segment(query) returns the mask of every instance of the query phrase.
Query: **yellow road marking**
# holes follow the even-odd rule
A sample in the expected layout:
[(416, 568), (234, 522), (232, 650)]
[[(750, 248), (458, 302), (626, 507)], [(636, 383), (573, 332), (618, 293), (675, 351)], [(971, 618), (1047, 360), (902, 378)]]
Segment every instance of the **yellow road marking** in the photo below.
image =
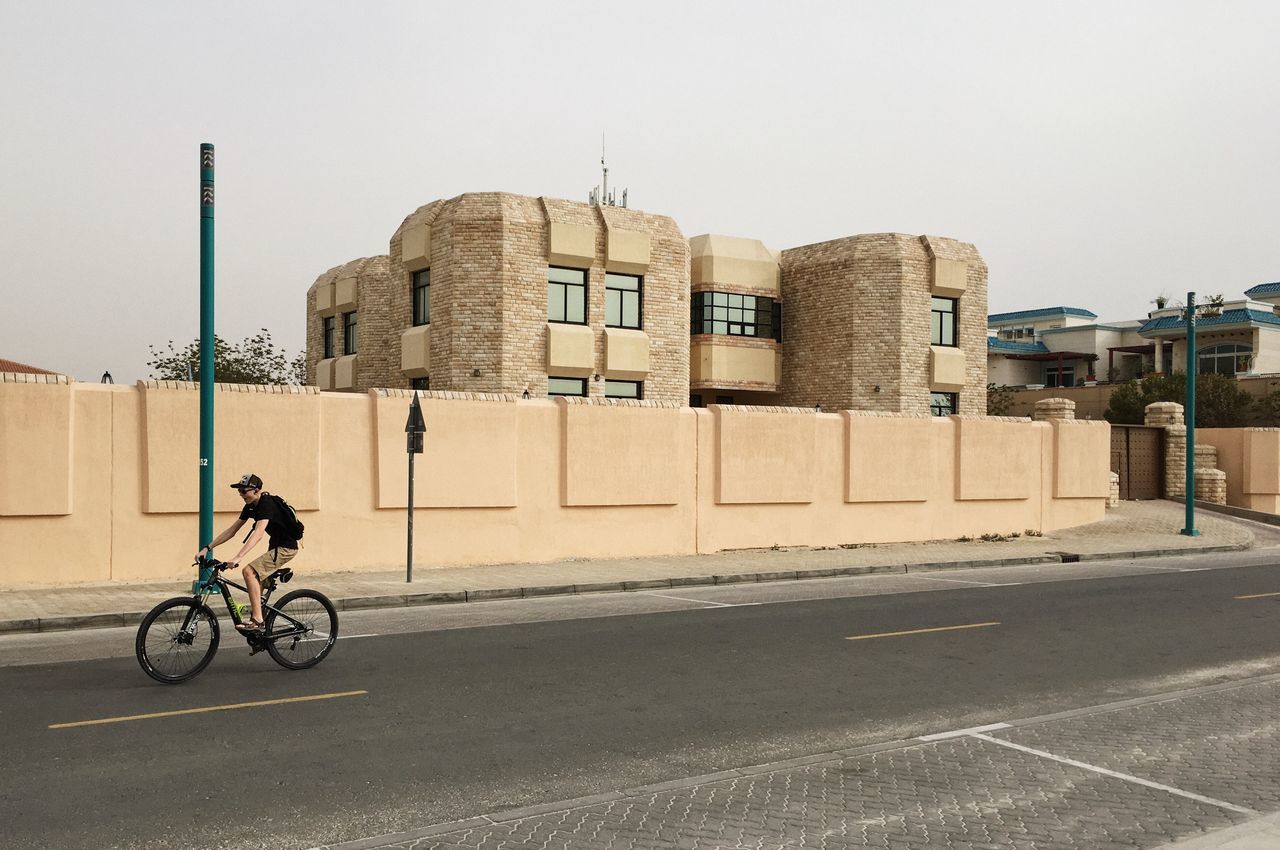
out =
[(858, 640), (936, 632), (969, 629), (1001, 625), (999, 621), (942, 627), (938, 627), (901, 631), (853, 636), (847, 637), (846, 640)]
[(1272, 592), (1268, 593), (1265, 593), (1249, 595), (1235, 596), (1234, 599), (1239, 600), (1254, 599), (1259, 598), (1280, 596), (1280, 592)]
[(97, 725), (202, 713), (321, 700), (368, 694), (367, 690), (352, 691), (241, 703), (152, 713), (55, 724), (51, 724), (46, 728), (57, 729)]

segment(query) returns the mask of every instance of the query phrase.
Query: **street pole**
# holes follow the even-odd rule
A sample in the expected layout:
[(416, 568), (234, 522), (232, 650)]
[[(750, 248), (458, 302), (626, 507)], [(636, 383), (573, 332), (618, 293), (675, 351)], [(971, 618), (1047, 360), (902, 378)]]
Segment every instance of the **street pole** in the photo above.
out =
[(1186, 388), (1184, 418), (1186, 429), (1185, 526), (1179, 533), (1192, 537), (1199, 536), (1200, 532), (1195, 527), (1194, 513), (1195, 467), (1195, 424), (1197, 364), (1195, 334), (1195, 292), (1189, 292), (1187, 296), (1186, 309), (1186, 325), (1187, 329), (1186, 350)]
[(407, 528), (406, 583), (412, 583), (413, 554), (414, 485), (414, 464), (415, 454), (423, 452), (423, 435), (425, 425), (417, 395), (414, 391), (405, 428), (407, 440), (408, 465)]
[(199, 431), (199, 546), (207, 545), (213, 538), (214, 374), (214, 145), (205, 142), (200, 147), (200, 356), (199, 391), (200, 418)]

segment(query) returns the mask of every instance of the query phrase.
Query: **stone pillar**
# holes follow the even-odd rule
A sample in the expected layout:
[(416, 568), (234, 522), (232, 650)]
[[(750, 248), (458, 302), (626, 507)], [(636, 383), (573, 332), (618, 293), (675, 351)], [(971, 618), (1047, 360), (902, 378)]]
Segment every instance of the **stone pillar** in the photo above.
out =
[(1145, 424), (1165, 427), (1165, 495), (1169, 498), (1186, 498), (1186, 429), (1183, 416), (1183, 406), (1174, 402), (1157, 402), (1147, 406), (1145, 410)]
[(1043, 399), (1035, 402), (1032, 418), (1036, 421), (1046, 421), (1052, 419), (1062, 419), (1073, 420), (1075, 416), (1075, 402), (1068, 399), (1056, 397)]
[(1209, 445), (1203, 445), (1197, 444), (1195, 450), (1195, 461), (1196, 469), (1215, 469), (1219, 466), (1217, 462), (1218, 456), (1216, 447)]
[[(1226, 472), (1213, 468), (1196, 468), (1195, 473), (1195, 499), (1221, 505), (1226, 505)], [(1197, 450), (1197, 464), (1199, 461), (1199, 454)]]
[(1110, 476), (1109, 494), (1107, 499), (1106, 506), (1110, 508), (1118, 507), (1120, 500), (1120, 495), (1119, 474), (1111, 471)]

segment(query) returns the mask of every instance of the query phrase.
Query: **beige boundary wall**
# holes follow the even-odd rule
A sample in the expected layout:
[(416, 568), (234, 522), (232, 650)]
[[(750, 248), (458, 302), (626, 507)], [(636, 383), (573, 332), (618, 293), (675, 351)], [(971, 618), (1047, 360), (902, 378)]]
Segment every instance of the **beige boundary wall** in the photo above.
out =
[(1226, 473), (1226, 501), (1228, 505), (1272, 513), (1280, 513), (1280, 428), (1224, 428), (1220, 429), (1196, 429), (1197, 450), (1202, 446), (1214, 446), (1217, 450), (1217, 468)]
[[(434, 392), (422, 394), (427, 447), (416, 463), (415, 562), (419, 567), (582, 558), (688, 554), (736, 548), (923, 540), (1031, 529), (1046, 531), (1102, 519), (1108, 490), (1109, 427), (1097, 422), (814, 412), (808, 409), (717, 406), (697, 410), (672, 404)], [(198, 393), (193, 384), (153, 381), (131, 386), (0, 382), (0, 586), (187, 577), (196, 545)], [(404, 430), (409, 390), (321, 394), (315, 388), (220, 386), (216, 397), (215, 530), (234, 521), (240, 500), (226, 484), (251, 470), (296, 507), (308, 529), (298, 567), (316, 571), (391, 569), (403, 566), (407, 480)], [(218, 554), (235, 553), (230, 542)]]

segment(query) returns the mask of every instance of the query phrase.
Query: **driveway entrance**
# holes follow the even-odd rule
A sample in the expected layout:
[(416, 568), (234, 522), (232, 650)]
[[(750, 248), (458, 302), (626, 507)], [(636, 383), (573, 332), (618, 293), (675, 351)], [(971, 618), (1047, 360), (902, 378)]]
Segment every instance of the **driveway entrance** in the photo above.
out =
[(1111, 470), (1119, 475), (1120, 497), (1123, 501), (1163, 498), (1164, 428), (1156, 426), (1113, 425), (1111, 427)]

